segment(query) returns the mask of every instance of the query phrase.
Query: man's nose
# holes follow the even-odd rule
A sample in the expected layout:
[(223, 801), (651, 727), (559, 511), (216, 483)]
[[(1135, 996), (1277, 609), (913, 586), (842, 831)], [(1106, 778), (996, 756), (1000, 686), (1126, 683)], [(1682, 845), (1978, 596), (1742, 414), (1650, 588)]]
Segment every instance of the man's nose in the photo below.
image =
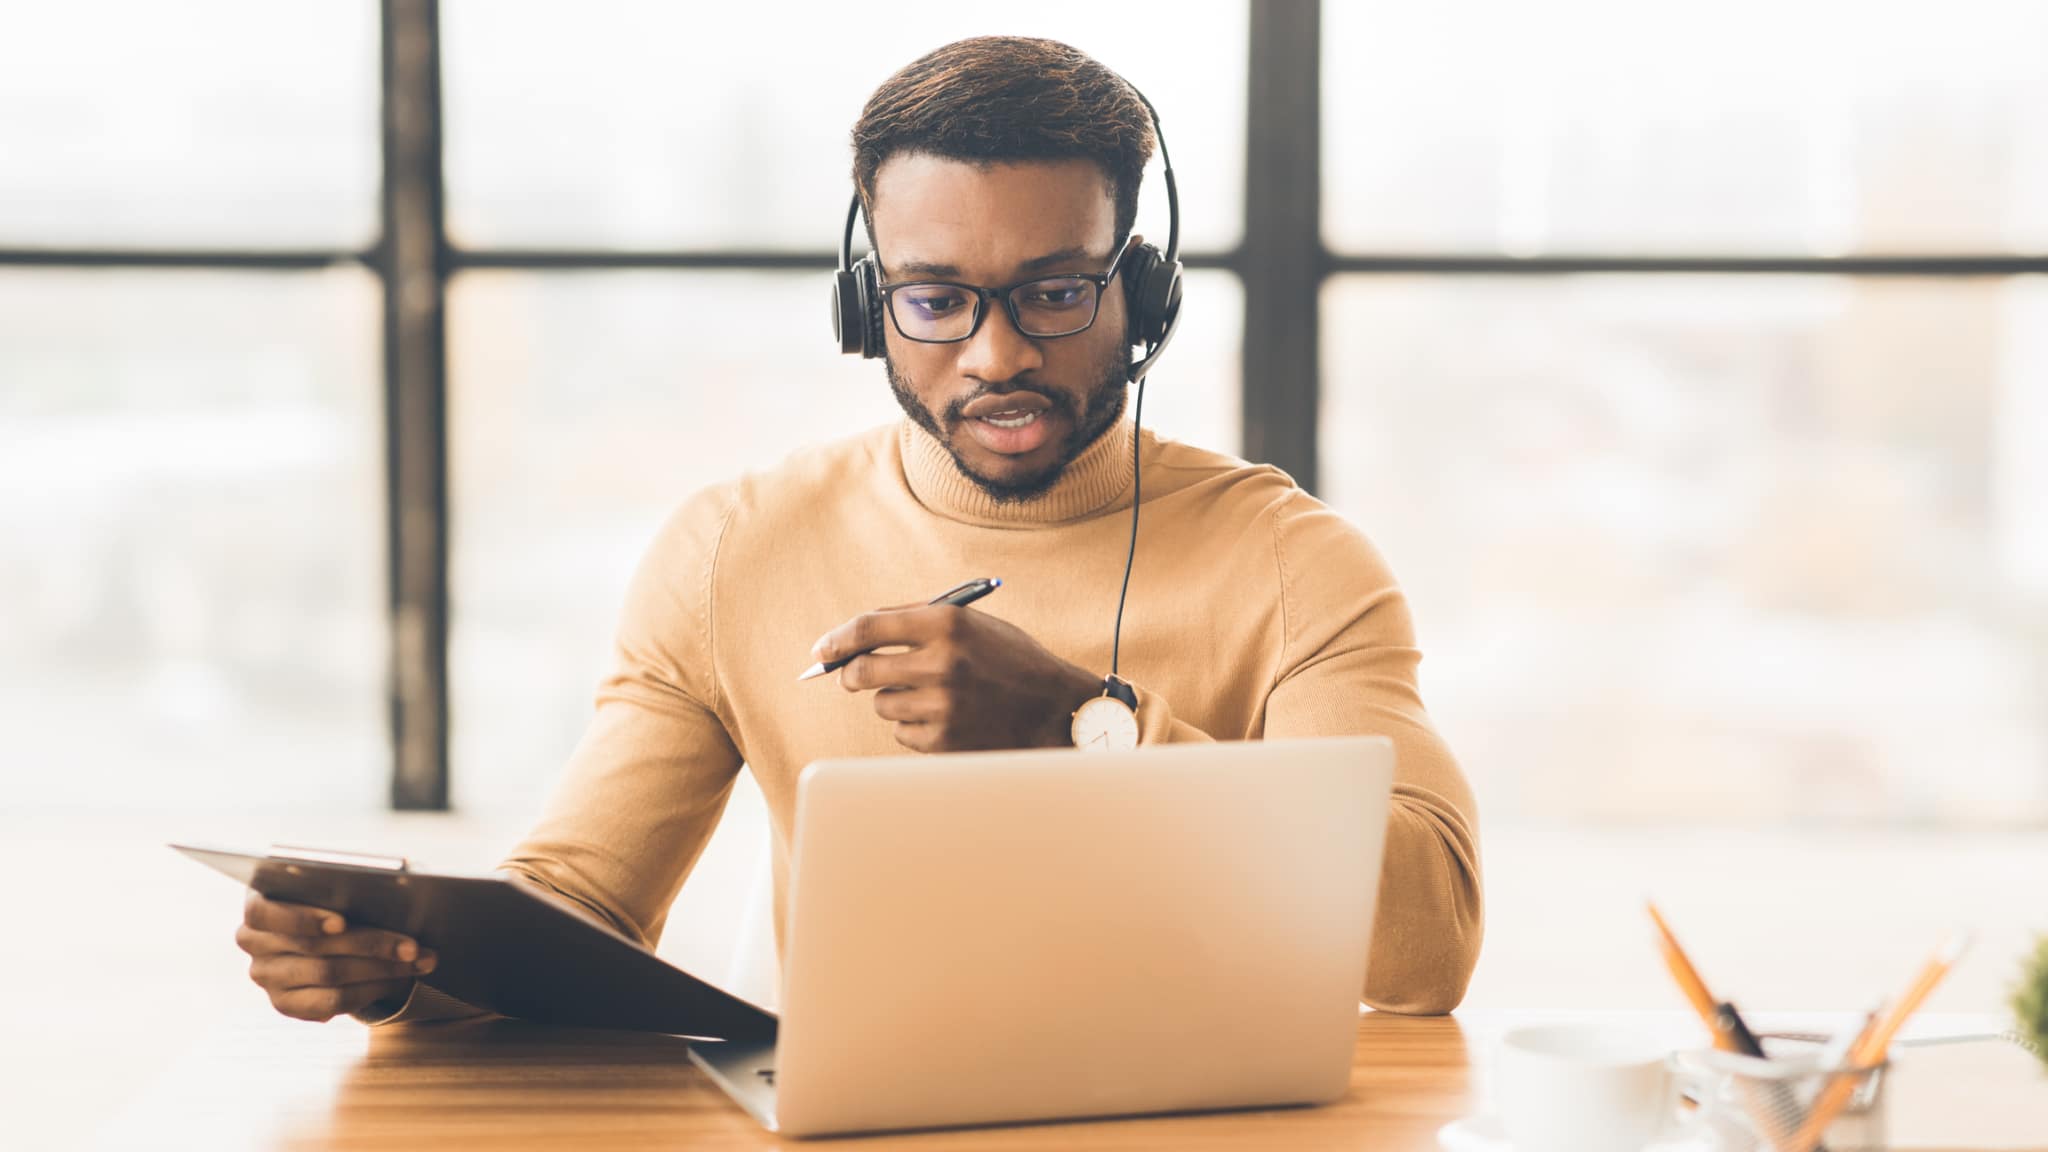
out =
[(999, 301), (988, 301), (987, 311), (977, 332), (964, 344), (958, 365), (961, 374), (985, 381), (1006, 381), (1043, 367), (1043, 353), (1038, 343), (1020, 332), (1016, 327), (1007, 309)]

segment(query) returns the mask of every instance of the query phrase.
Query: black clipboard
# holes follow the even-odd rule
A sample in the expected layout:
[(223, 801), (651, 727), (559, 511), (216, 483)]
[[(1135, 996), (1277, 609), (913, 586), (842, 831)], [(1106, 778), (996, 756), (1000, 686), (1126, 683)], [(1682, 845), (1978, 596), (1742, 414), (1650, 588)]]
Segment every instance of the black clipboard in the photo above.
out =
[(553, 1025), (652, 1032), (728, 1040), (772, 1040), (777, 1028), (774, 1014), (674, 967), (647, 949), (534, 886), (500, 875), (455, 875), (416, 871), (402, 858), (279, 847), (261, 855), (173, 844), (172, 848), (274, 900), (302, 903), (339, 912), (350, 922), (407, 934), (437, 953), (437, 964), (427, 984), (464, 1002), (506, 1016)]

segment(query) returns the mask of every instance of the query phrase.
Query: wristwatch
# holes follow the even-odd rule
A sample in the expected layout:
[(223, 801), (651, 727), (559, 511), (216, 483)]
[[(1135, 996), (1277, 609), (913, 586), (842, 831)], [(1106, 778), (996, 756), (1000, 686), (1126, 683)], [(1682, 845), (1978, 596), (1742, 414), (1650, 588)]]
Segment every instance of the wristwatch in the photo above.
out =
[(1071, 736), (1074, 746), (1087, 751), (1127, 751), (1137, 747), (1139, 730), (1136, 714), (1137, 698), (1134, 687), (1114, 674), (1104, 677), (1102, 695), (1089, 698), (1072, 713)]

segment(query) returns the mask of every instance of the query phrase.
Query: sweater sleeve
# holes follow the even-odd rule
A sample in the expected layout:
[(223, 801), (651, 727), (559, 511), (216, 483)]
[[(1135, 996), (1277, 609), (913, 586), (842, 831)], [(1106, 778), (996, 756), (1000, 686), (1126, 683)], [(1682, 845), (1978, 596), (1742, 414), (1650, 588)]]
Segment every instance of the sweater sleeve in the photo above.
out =
[[(562, 898), (582, 912), (651, 948), (658, 941), (670, 906), (708, 841), (735, 783), (742, 759), (719, 716), (711, 594), (721, 540), (731, 515), (730, 489), (710, 489), (689, 500), (665, 525), (631, 581), (618, 630), (613, 669), (599, 686), (594, 713), (541, 822), (506, 858), (500, 869)], [(358, 1017), (376, 1025), (477, 1015), (480, 1011), (420, 982), (402, 1005), (376, 1005)]]
[(690, 499), (665, 525), (631, 582), (618, 633), (614, 669), (599, 687), (595, 713), (540, 824), (505, 860), (502, 867), (557, 894), (649, 948), (658, 942), (669, 908), (718, 822), (743, 761), (719, 714), (712, 594), (721, 541), (732, 517), (733, 491), (714, 487)]
[(1264, 735), (1269, 739), (1360, 734), (1386, 735), (1394, 742), (1396, 764), (1383, 869), (1363, 1000), (1378, 1009), (1427, 1014), (1450, 1012), (1461, 1001), (1475, 965), (1482, 937), (1483, 913), (1475, 803), (1467, 780), (1424, 709), (1417, 685), (1418, 652), (1408, 605), (1383, 558), (1357, 528), (1305, 494), (1295, 493), (1279, 507), (1274, 521), (1285, 635), (1281, 670), (1268, 699)]
[(1174, 715), (1167, 701), (1140, 685), (1132, 685), (1138, 697), (1139, 741), (1140, 745), (1213, 742), (1213, 736)]

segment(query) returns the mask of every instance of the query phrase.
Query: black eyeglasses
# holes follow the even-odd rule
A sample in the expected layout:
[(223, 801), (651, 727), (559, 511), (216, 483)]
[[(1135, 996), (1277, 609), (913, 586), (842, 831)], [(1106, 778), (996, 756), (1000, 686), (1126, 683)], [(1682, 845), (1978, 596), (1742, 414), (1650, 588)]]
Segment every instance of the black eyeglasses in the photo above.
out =
[(1068, 274), (1038, 278), (995, 289), (959, 283), (932, 281), (888, 283), (877, 286), (899, 333), (909, 340), (926, 343), (950, 343), (968, 340), (978, 331), (990, 301), (1002, 301), (1017, 331), (1030, 338), (1053, 338), (1074, 335), (1091, 327), (1098, 313), (1102, 294), (1115, 277), (1131, 243), (1128, 235), (1102, 275)]

